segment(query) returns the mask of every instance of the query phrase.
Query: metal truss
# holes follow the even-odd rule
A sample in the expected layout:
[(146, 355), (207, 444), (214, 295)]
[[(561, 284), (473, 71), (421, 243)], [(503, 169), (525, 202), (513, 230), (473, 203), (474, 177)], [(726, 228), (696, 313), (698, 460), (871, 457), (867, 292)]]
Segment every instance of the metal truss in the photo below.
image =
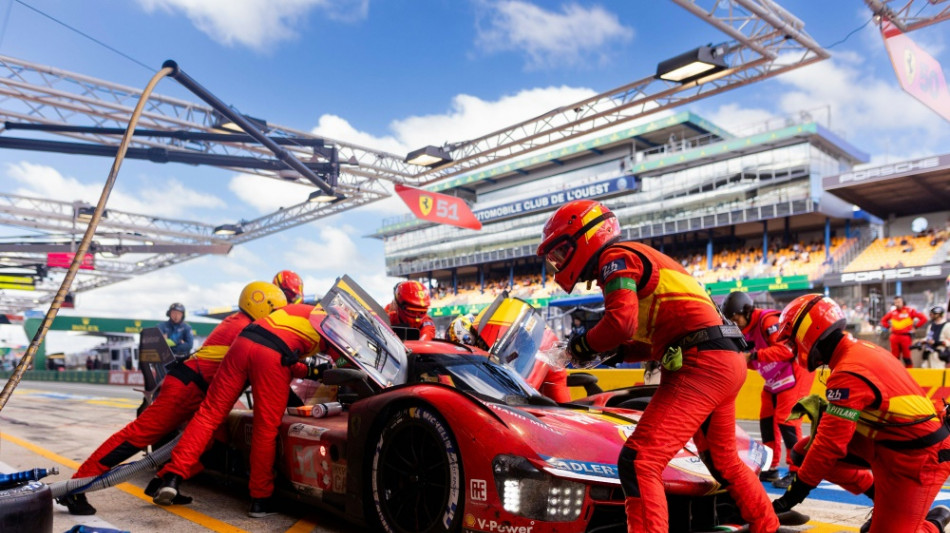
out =
[(864, 0), (875, 16), (886, 18), (904, 33), (916, 30), (945, 20), (950, 19), (950, 1), (946, 0)]

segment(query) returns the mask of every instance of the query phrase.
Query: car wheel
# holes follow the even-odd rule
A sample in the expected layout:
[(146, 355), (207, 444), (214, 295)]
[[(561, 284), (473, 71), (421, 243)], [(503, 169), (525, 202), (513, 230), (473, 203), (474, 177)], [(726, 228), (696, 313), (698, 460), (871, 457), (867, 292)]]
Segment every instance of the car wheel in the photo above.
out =
[(435, 410), (426, 406), (403, 407), (395, 412), (381, 431), (376, 442), (371, 465), (371, 496), (377, 520), (384, 530), (390, 533), (425, 533), (450, 532), (458, 529), (462, 508), (461, 494), (462, 476), (461, 463), (456, 442), (447, 424)]

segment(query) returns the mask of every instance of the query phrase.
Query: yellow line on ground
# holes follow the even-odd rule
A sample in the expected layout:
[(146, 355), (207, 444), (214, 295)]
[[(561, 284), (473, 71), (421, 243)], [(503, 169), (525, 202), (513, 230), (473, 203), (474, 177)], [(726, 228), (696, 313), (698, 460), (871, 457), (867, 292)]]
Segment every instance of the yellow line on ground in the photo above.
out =
[[(182, 506), (157, 506), (164, 510), (200, 525), (212, 531), (223, 533), (246, 533), (245, 531), (219, 520)], [(81, 464), (19, 438), (5, 433), (0, 433), (0, 438), (27, 449), (32, 452), (75, 470), (79, 468)], [(152, 498), (145, 495), (142, 489), (129, 483), (123, 483), (116, 486), (120, 490), (152, 504)]]
[(805, 525), (812, 526), (807, 529), (801, 530), (801, 533), (828, 533), (851, 532), (855, 532), (859, 531), (859, 528), (849, 526), (837, 525), (814, 521), (810, 521)]
[(126, 403), (120, 400), (86, 400), (85, 404), (86, 403), (90, 404), (131, 409), (137, 409), (141, 402)]
[(307, 518), (303, 518), (297, 522), (287, 530), (283, 533), (309, 533), (317, 527), (317, 522)]

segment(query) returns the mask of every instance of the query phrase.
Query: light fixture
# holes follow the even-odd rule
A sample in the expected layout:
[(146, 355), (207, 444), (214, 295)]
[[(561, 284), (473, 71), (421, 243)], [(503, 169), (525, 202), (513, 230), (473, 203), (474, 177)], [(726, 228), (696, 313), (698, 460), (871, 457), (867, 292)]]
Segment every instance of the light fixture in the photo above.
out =
[[(212, 129), (222, 130), (228, 133), (245, 133), (241, 127), (230, 119), (219, 112), (213, 112), (214, 121), (212, 125)], [(241, 116), (259, 130), (266, 133), (269, 129), (266, 120), (242, 114)]]
[(308, 198), (308, 202), (319, 203), (333, 203), (344, 199), (345, 197), (341, 194), (330, 194), (326, 193), (321, 190), (318, 190), (311, 193)]
[(244, 230), (242, 226), (237, 224), (224, 224), (214, 228), (213, 233), (216, 235), (227, 236), (243, 234)]
[(422, 166), (431, 167), (454, 161), (447, 151), (440, 147), (430, 145), (408, 153), (405, 162), (407, 163)]
[(722, 53), (720, 49), (707, 45), (698, 48), (659, 63), (657, 67), (656, 78), (679, 83), (686, 83), (719, 71), (726, 69), (728, 66), (722, 57)]
[[(76, 220), (82, 222), (89, 222), (92, 218), (95, 211), (95, 207), (89, 206), (84, 206), (76, 208)], [(101, 218), (108, 218), (108, 210), (103, 210)]]

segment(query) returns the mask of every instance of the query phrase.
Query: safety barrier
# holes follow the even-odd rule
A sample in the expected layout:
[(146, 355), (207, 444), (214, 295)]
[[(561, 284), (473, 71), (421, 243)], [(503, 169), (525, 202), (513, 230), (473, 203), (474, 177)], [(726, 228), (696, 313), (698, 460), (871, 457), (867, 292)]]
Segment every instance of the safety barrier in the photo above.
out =
[[(750, 370), (736, 401), (736, 415), (738, 419), (757, 420), (759, 416), (761, 392), (764, 382), (759, 373)], [(941, 369), (910, 369), (910, 373), (923, 388), (938, 407), (942, 409), (944, 397), (950, 400), (950, 371)], [(596, 369), (594, 370), (574, 370), (570, 372), (585, 372), (595, 375), (598, 379), (598, 385), (605, 391), (643, 383), (643, 369)], [(817, 371), (811, 393), (824, 395), (825, 383), (829, 370)], [(578, 386), (571, 389), (572, 398), (584, 397), (584, 390)]]
[[(136, 386), (144, 386), (144, 381), (141, 372), (123, 370), (119, 371), (99, 370), (88, 371), (70, 370), (57, 371), (51, 370), (29, 370), (23, 376), (24, 381), (45, 381), (119, 385)], [(2, 371), (0, 375), (0, 380), (7, 380), (13, 371)]]

